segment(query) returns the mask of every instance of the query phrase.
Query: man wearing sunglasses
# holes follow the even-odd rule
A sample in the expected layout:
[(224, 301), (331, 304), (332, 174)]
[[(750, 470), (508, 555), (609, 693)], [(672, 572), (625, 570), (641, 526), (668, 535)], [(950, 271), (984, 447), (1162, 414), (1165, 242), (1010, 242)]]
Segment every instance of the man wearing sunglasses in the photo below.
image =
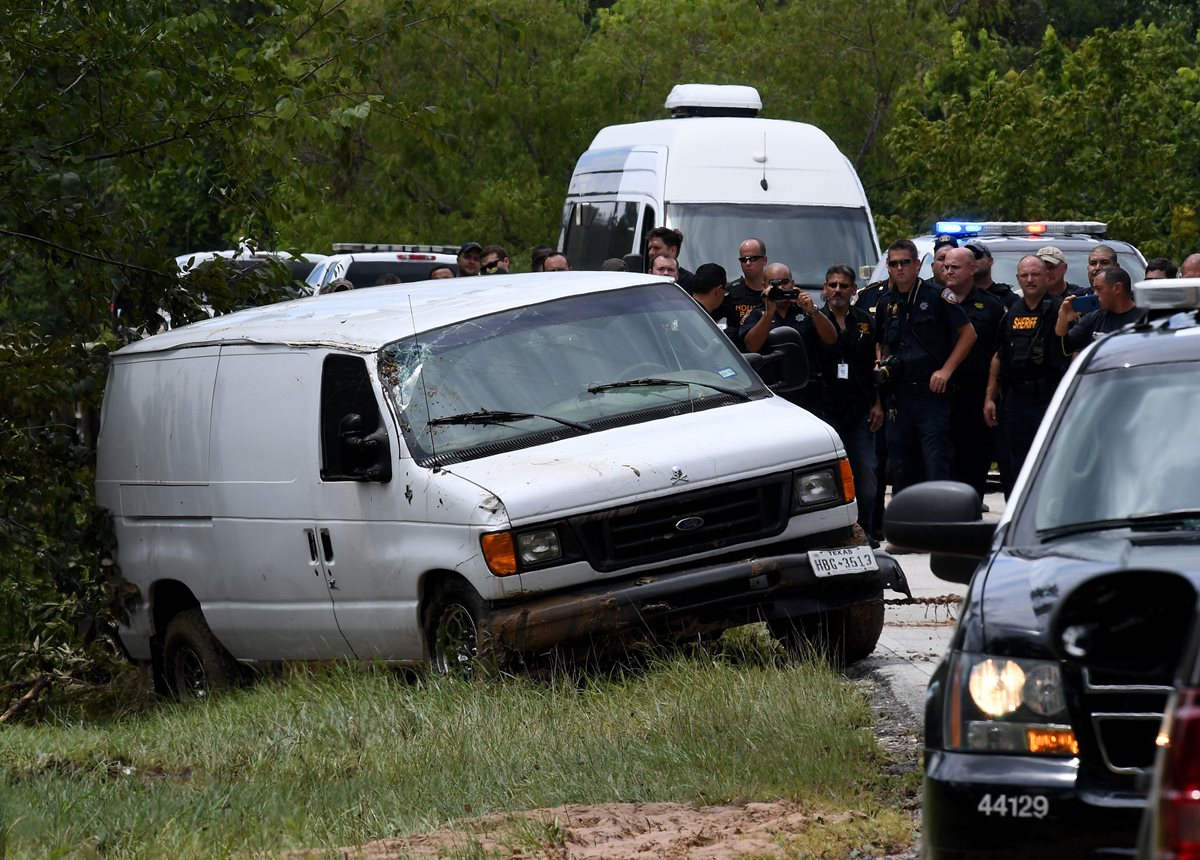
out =
[(481, 266), (481, 274), (487, 275), (496, 274), (508, 274), (511, 262), (506, 251), (502, 246), (493, 244), (486, 246), (482, 249)]
[(950, 439), (950, 386), (953, 375), (977, 341), (974, 329), (951, 289), (942, 289), (918, 277), (920, 258), (913, 241), (901, 238), (890, 245), (887, 254), (890, 287), (876, 311), (876, 328), (880, 359), (878, 378), (883, 389), (888, 453), (891, 466), (893, 493), (923, 480), (951, 480), (953, 455)]
[(819, 360), (819, 344), (832, 345), (836, 340), (836, 331), (827, 317), (818, 313), (812, 297), (806, 290), (797, 288), (787, 265), (775, 263), (766, 268), (767, 288), (762, 295), (762, 306), (751, 311), (743, 321), (739, 332), (746, 352), (759, 352), (763, 347), (771, 330), (778, 327), (790, 327), (800, 334), (805, 347), (811, 372), (808, 384), (798, 392), (785, 396), (791, 401), (820, 417), (822, 413), (823, 399)]
[(742, 273), (741, 277), (729, 284), (729, 299), (734, 307), (737, 320), (744, 321), (752, 310), (761, 308), (763, 291), (767, 289), (765, 271), (769, 261), (767, 255), (765, 244), (761, 239), (751, 237), (746, 239), (739, 245), (738, 260)]
[(883, 424), (883, 411), (873, 376), (875, 349), (874, 319), (867, 311), (851, 304), (856, 291), (854, 270), (847, 265), (838, 264), (828, 267), (823, 288), (826, 304), (820, 311), (834, 326), (837, 338), (834, 343), (820, 347), (821, 374), (825, 382), (823, 417), (838, 433), (846, 449), (859, 501), (858, 521), (866, 534), (874, 539), (877, 480), (876, 433)]

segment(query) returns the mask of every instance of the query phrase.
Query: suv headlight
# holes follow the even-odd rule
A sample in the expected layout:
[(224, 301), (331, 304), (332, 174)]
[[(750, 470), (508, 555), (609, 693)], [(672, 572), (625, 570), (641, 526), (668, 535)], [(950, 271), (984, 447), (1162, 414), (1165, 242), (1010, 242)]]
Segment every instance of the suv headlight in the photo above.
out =
[(949, 749), (978, 752), (1073, 756), (1078, 754), (1078, 745), (1069, 721), (1061, 671), (1058, 662), (957, 652), (952, 658), (948, 678), (945, 733)]

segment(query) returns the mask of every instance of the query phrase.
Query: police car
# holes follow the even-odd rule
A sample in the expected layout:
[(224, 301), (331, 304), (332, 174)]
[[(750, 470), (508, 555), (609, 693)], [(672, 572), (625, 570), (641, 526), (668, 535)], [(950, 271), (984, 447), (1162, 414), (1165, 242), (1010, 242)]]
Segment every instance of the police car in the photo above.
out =
[[(1105, 238), (1107, 223), (1096, 221), (976, 222), (947, 220), (935, 223), (933, 232), (913, 239), (921, 258), (920, 278), (932, 278), (933, 242), (940, 234), (956, 237), (960, 246), (971, 239), (978, 239), (989, 249), (993, 259), (992, 279), (997, 283), (1017, 285), (1016, 270), (1021, 258), (1035, 253), (1041, 248), (1052, 245), (1062, 251), (1068, 264), (1066, 277), (1068, 282), (1087, 287), (1087, 260), (1091, 249), (1100, 244), (1108, 245), (1116, 251), (1118, 264), (1136, 281), (1145, 275), (1145, 259), (1137, 248), (1129, 243)], [(870, 282), (882, 281), (888, 278), (885, 253), (871, 274)]]
[(1085, 582), (1123, 568), (1178, 571), (1200, 585), (1200, 450), (1190, 429), (1200, 426), (1200, 279), (1144, 281), (1135, 285), (1136, 304), (1150, 311), (1147, 320), (1094, 341), (1077, 356), (1057, 390), (999, 523), (982, 520), (980, 499), (968, 485), (930, 481), (899, 492), (885, 513), (884, 530), (890, 543), (931, 552), (931, 568), (940, 578), (969, 585), (951, 645), (932, 676), (926, 696), (923, 840), (926, 857), (1118, 857), (1134, 847), (1145, 800), (1145, 776), (1155, 760), (1156, 742), (1171, 686), (1171, 671), (1095, 670), (1057, 658), (1049, 621), (1061, 597)]
[(399, 244), (333, 243), (334, 254), (323, 259), (309, 274), (306, 281), (313, 293), (320, 292), (321, 287), (338, 278), (350, 279), (355, 288), (375, 286), (382, 275), (394, 275), (404, 283), (427, 280), (434, 269), (447, 266), (457, 273), (457, 246)]

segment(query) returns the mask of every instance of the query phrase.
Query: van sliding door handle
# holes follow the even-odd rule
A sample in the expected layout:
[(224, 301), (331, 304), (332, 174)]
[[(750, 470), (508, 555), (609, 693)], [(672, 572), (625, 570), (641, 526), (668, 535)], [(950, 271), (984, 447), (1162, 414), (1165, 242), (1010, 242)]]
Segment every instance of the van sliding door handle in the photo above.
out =
[(324, 554), (324, 561), (328, 564), (334, 561), (331, 539), (328, 529), (321, 529), (320, 532), (322, 549)]
[(311, 561), (315, 563), (318, 561), (318, 553), (314, 530), (310, 529), (304, 529), (307, 538), (309, 546)]

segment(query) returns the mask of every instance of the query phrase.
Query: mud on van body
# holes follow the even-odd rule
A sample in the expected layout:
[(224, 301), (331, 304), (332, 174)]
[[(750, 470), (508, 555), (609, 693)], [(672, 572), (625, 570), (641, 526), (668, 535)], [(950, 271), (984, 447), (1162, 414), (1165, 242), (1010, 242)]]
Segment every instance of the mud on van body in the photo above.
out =
[(862, 545), (843, 445), (827, 425), (773, 393), (751, 366), (688, 295), (665, 280), (638, 275), (578, 273), (490, 277), (450, 288), (435, 282), (354, 291), (243, 311), (142, 340), (115, 353), (103, 406), (96, 497), (114, 516), (121, 574), (139, 589), (139, 607), (120, 634), (132, 659), (153, 662), (159, 678), (176, 693), (203, 692), (247, 662), (340, 658), (432, 663), (443, 672), (558, 647), (603, 651), (655, 637), (693, 637), (762, 618), (781, 636), (823, 622), (849, 660), (870, 653), (882, 627), (882, 589), (908, 590), (893, 558)]

